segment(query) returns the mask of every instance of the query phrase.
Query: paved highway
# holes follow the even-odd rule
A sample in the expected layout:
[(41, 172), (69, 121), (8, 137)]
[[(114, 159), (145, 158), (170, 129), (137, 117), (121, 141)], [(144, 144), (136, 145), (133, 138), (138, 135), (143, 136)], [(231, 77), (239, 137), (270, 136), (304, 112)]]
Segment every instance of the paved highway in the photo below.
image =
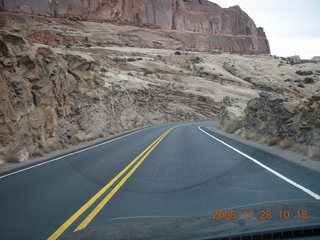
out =
[(0, 175), (0, 239), (4, 240), (25, 239), (29, 240), (46, 239), (54, 240), (76, 230), (122, 221), (130, 221), (134, 219), (180, 216), (202, 216), (214, 210), (282, 200), (299, 199), (320, 199), (320, 174), (316, 172), (213, 132), (206, 129), (204, 125), (211, 125), (215, 122), (193, 122), (195, 123), (165, 124), (141, 129), (66, 155)]

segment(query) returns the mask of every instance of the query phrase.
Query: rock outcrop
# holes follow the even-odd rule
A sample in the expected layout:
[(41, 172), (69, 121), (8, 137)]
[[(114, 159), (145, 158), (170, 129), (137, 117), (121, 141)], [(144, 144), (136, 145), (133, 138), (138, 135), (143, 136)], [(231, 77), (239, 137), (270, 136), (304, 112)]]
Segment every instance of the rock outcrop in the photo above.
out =
[(282, 95), (275, 95), (265, 92), (261, 92), (259, 97), (249, 101), (245, 110), (242, 118), (227, 118), (223, 119), (224, 128), (247, 138), (257, 140), (261, 140), (270, 145), (278, 145), (282, 148), (290, 148), (316, 160), (320, 160), (320, 93), (316, 94), (306, 99), (294, 99), (286, 97)]
[[(269, 44), (264, 32), (262, 28), (257, 28), (255, 24), (251, 18), (237, 6), (229, 8), (222, 8), (215, 4), (205, 0), (127, 0), (85, 0), (81, 1), (71, 0), (44, 0), (46, 1), (34, 0), (29, 1), (21, 0), (3, 0), (3, 9), (7, 11), (67, 18), (82, 20), (89, 20), (99, 22), (109, 22), (117, 24), (133, 25), (145, 28), (158, 29), (174, 31), (171, 36), (177, 39), (181, 38), (185, 39), (186, 45), (181, 47), (189, 50), (191, 45), (196, 50), (213, 50), (252, 54), (259, 54), (270, 53)], [(139, 46), (139, 41), (137, 41), (135, 46)], [(202, 33), (197, 35), (192, 33)]]
[[(99, 62), (87, 54), (81, 52), (47, 46), (39, 44), (31, 45), (20, 35), (6, 31), (0, 30), (0, 160), (14, 162), (27, 160), (30, 156), (34, 156), (64, 147), (68, 144), (75, 144), (84, 140), (90, 140), (106, 136), (145, 125), (173, 121), (199, 120), (212, 119), (217, 112), (215, 103), (210, 97), (202, 97), (180, 89), (176, 89), (172, 83), (154, 84), (129, 75), (119, 74), (127, 66), (116, 58), (113, 62), (109, 57), (107, 52), (103, 58), (112, 63), (100, 67)], [(120, 64), (120, 70), (115, 69), (116, 75), (105, 69), (113, 64)], [(147, 79), (147, 74), (154, 74), (149, 71), (145, 70), (144, 76), (139, 74), (140, 78)], [(125, 83), (126, 79), (132, 80)]]

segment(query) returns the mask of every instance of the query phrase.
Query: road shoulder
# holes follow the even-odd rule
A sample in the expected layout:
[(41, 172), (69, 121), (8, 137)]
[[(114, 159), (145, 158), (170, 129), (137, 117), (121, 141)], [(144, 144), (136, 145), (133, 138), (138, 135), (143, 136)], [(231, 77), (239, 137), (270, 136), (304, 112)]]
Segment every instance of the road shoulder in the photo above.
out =
[(308, 168), (316, 171), (320, 173), (320, 162), (318, 161), (313, 160), (303, 155), (286, 150), (280, 149), (279, 147), (275, 146), (270, 146), (263, 144), (250, 140), (244, 139), (237, 135), (227, 133), (219, 129), (214, 126), (205, 126), (204, 128), (230, 138), (237, 141), (250, 146), (266, 152), (280, 157), (287, 160)]

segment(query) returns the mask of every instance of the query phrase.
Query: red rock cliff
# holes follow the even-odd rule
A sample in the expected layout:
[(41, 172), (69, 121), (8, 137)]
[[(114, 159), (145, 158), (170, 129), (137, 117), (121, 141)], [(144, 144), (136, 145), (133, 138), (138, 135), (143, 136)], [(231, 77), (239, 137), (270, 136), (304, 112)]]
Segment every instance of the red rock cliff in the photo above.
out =
[[(1, 1), (3, 10), (33, 14), (48, 15), (58, 17), (65, 17), (76, 18), (84, 20), (105, 21), (126, 24), (133, 24), (138, 26), (183, 31), (189, 31), (212, 35), (215, 40), (214, 42), (225, 41), (219, 44), (218, 50), (253, 54), (270, 53), (269, 44), (264, 32), (262, 28), (257, 28), (255, 24), (251, 18), (237, 6), (229, 8), (221, 8), (217, 4), (204, 0), (84, 0), (80, 1), (74, 0), (0, 0), (0, 10), (1, 8)], [(210, 48), (215, 50), (215, 46), (211, 44)]]

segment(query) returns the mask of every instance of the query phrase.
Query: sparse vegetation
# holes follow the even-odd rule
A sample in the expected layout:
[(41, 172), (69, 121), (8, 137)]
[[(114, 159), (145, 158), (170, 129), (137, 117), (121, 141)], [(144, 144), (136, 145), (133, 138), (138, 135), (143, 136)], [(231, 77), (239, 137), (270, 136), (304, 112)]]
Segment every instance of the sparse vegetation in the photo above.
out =
[(111, 59), (115, 62), (126, 62), (127, 61), (126, 58), (113, 57), (115, 58)]
[(154, 72), (150, 70), (145, 70), (143, 74), (143, 76), (146, 76), (150, 74), (153, 74)]
[(242, 80), (249, 82), (253, 81), (252, 80), (252, 78), (250, 77), (246, 77)]
[(80, 136), (76, 134), (77, 135), (73, 135), (69, 140), (69, 144), (74, 145), (75, 145), (83, 141), (83, 138)]
[(278, 144), (280, 140), (280, 138), (278, 137), (269, 137), (271, 138), (266, 138), (266, 144), (268, 144), (270, 146), (274, 146)]
[(202, 60), (200, 57), (196, 56), (195, 56), (191, 58), (191, 62), (195, 64), (196, 63), (200, 63)]
[(309, 77), (306, 77), (304, 80), (305, 83), (308, 84), (314, 83), (314, 82), (313, 78)]
[(303, 71), (299, 70), (295, 72), (297, 73), (295, 74), (302, 76), (308, 76), (313, 74), (313, 72), (311, 71)]
[(44, 154), (42, 150), (41, 149), (39, 149), (35, 151), (30, 155), (34, 158), (41, 157), (44, 155)]
[(279, 144), (280, 148), (285, 149), (292, 147), (294, 144), (295, 143), (291, 140), (287, 139), (284, 139), (280, 141)]
[(181, 55), (181, 52), (180, 51), (176, 51), (175, 54), (176, 55)]
[(128, 62), (132, 62), (137, 61), (137, 59), (132, 57), (128, 58), (127, 59)]
[(55, 151), (61, 149), (60, 145), (56, 143), (50, 143), (52, 144), (48, 144), (48, 146), (46, 147), (48, 147), (50, 151)]
[(19, 160), (18, 156), (12, 153), (10, 154), (9, 154), (4, 157), (4, 161), (6, 162), (13, 163), (18, 163), (19, 161)]

